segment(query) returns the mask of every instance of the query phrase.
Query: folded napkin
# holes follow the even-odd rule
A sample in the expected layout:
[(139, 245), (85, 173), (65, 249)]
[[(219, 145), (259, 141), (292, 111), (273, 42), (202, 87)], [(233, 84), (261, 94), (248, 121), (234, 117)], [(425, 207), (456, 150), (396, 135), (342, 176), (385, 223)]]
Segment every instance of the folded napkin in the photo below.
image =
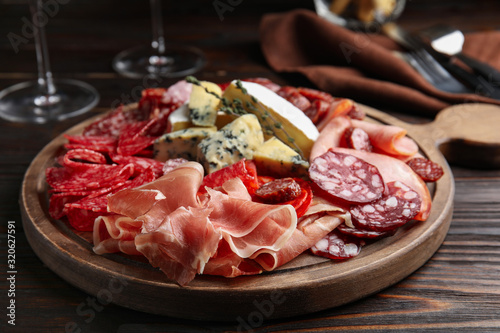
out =
[[(260, 24), (261, 46), (264, 54), (270, 66), (276, 71), (301, 73), (320, 89), (339, 97), (350, 98), (362, 103), (393, 108), (423, 115), (433, 115), (449, 105), (470, 102), (479, 102), (500, 104), (500, 101), (473, 94), (456, 94), (444, 92), (431, 85), (409, 65), (395, 55), (393, 51), (402, 49), (386, 36), (374, 33), (355, 32), (333, 24), (320, 17), (314, 12), (302, 8), (290, 12), (264, 15)], [(500, 70), (500, 61), (497, 48), (489, 47), (500, 45), (500, 32), (467, 34), (463, 52), (486, 62)]]

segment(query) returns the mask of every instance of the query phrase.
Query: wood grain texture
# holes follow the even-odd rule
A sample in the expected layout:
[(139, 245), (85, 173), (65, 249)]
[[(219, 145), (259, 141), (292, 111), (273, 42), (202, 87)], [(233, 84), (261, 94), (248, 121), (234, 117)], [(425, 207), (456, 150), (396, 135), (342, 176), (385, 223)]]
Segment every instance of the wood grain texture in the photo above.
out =
[[(5, 332), (189, 332), (235, 332), (248, 330), (252, 332), (400, 332), (408, 333), (437, 332), (499, 332), (500, 295), (498, 278), (500, 270), (500, 169), (483, 170), (451, 164), (456, 186), (452, 221), (447, 236), (435, 255), (422, 267), (401, 282), (376, 294), (346, 305), (288, 319), (270, 320), (255, 307), (235, 323), (186, 320), (134, 311), (96, 298), (71, 285), (54, 273), (37, 257), (28, 243), (22, 227), (18, 199), (24, 173), (35, 156), (45, 145), (65, 130), (91, 116), (107, 111), (115, 101), (134, 97), (131, 92), (143, 82), (121, 77), (112, 71), (111, 58), (125, 48), (150, 41), (150, 20), (146, 2), (134, 0), (112, 0), (94, 1), (74, 0), (61, 7), (59, 12), (46, 26), (54, 76), (82, 79), (97, 88), (102, 96), (99, 107), (89, 114), (60, 123), (41, 126), (13, 124), (0, 120), (0, 280), (0, 308), (6, 309), (6, 232), (7, 221), (16, 221), (16, 261), (18, 272), (16, 282), (17, 327), (7, 325), (4, 310), (0, 311), (0, 331)], [(171, 2), (171, 8), (164, 7), (166, 39), (175, 42), (183, 42), (200, 47), (206, 52), (210, 62), (197, 78), (222, 82), (237, 78), (263, 76), (282, 84), (311, 86), (304, 78), (291, 75), (279, 75), (271, 71), (260, 53), (258, 41), (258, 25), (261, 15), (268, 11), (284, 11), (298, 7), (312, 8), (312, 2), (267, 0), (244, 1), (221, 21), (216, 15), (211, 0)], [(500, 30), (500, 2), (493, 0), (468, 1), (464, 0), (409, 0), (399, 23), (410, 31), (439, 23), (450, 23), (466, 31)], [(0, 89), (37, 76), (32, 39), (16, 54), (6, 37), (9, 32), (21, 33), (22, 17), (28, 15), (27, 0), (17, 1), (0, 0), (0, 64)], [(391, 114), (410, 123), (428, 123), (431, 119), (405, 113), (405, 110), (383, 109)], [(159, 85), (170, 84), (166, 80)]]

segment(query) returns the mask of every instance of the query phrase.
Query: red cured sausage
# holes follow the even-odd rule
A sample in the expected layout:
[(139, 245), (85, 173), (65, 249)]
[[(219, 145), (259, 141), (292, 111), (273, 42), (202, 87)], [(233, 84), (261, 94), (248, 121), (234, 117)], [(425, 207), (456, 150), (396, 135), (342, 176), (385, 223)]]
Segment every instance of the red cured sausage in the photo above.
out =
[(316, 255), (326, 257), (332, 259), (348, 259), (354, 257), (358, 255), (362, 246), (366, 244), (362, 239), (348, 236), (342, 234), (336, 230), (334, 230), (325, 237), (318, 242), (311, 248), (311, 252)]
[(329, 150), (325, 153), (315, 158), (312, 162), (309, 171), (310, 178), (323, 190), (335, 197), (354, 203), (364, 203), (373, 201), (381, 197), (385, 189), (385, 185), (382, 176), (376, 167), (352, 155)]
[(360, 229), (356, 227), (350, 227), (343, 223), (335, 229), (344, 235), (356, 237), (363, 239), (369, 239), (373, 240), (391, 236), (395, 233), (395, 230), (387, 231), (380, 231), (368, 230)]
[(347, 146), (349, 148), (371, 152), (373, 149), (370, 139), (367, 133), (363, 129), (355, 127), (350, 127), (345, 131), (344, 135)]
[(280, 203), (292, 200), (300, 196), (302, 191), (300, 185), (292, 178), (281, 178), (269, 182), (263, 185), (255, 191), (255, 195), (262, 200), (267, 203)]
[(430, 160), (421, 157), (417, 157), (409, 160), (407, 163), (415, 173), (419, 175), (424, 181), (429, 182), (434, 182), (438, 180), (443, 176), (444, 172), (440, 165)]
[(419, 212), (421, 204), (421, 200), (417, 192), (400, 182), (387, 182), (388, 194), (373, 202), (360, 205), (352, 205), (350, 209), (353, 224), (363, 229), (378, 231), (386, 231), (393, 230), (403, 225), (412, 219)]

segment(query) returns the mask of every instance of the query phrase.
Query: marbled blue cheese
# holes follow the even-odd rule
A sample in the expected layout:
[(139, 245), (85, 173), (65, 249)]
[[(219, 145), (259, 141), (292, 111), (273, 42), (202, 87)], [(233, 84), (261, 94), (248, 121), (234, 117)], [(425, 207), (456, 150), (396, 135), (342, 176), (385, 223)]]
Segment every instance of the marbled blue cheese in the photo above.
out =
[(299, 154), (280, 140), (275, 137), (272, 137), (254, 151), (253, 155), (253, 159), (257, 167), (259, 174), (282, 178), (287, 177), (299, 177), (306, 176), (309, 167), (309, 163), (303, 160)]
[[(298, 149), (304, 158), (308, 159), (313, 145), (319, 135), (317, 128), (309, 118), (299, 109), (285, 99), (269, 89), (257, 83), (241, 81), (241, 86), (245, 89), (244, 93), (233, 81), (225, 90), (223, 96), (230, 101), (240, 100), (242, 106), (247, 112), (252, 113), (258, 116), (263, 128), (266, 132), (270, 131), (275, 136), (293, 149)], [(266, 139), (271, 137), (269, 135)]]
[(188, 104), (190, 117), (192, 123), (197, 126), (211, 126), (215, 125), (219, 103), (219, 99), (214, 95), (221, 96), (222, 92), (220, 87), (214, 83), (206, 81), (200, 81), (201, 86), (193, 85)]
[(154, 158), (160, 161), (164, 161), (175, 158), (184, 158), (188, 160), (196, 160), (197, 156), (198, 144), (205, 138), (212, 134), (217, 132), (217, 128), (214, 126), (212, 127), (196, 127), (179, 130), (165, 134), (156, 140), (154, 144)]
[(198, 160), (204, 167), (207, 173), (211, 173), (236, 162), (244, 158), (248, 159), (252, 159), (254, 150), (263, 144), (264, 140), (261, 126), (256, 116), (252, 114), (247, 114), (239, 117), (230, 123), (201, 141), (198, 146)]

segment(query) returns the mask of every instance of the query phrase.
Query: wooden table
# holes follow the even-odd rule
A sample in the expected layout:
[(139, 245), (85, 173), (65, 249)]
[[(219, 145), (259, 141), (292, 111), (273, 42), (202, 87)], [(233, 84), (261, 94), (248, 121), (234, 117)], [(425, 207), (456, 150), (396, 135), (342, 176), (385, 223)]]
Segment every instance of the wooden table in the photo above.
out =
[[(58, 5), (58, 11), (50, 19), (47, 26), (50, 53), (54, 76), (84, 80), (97, 88), (101, 95), (100, 104), (90, 113), (61, 123), (42, 125), (17, 124), (0, 120), (0, 259), (0, 310), (0, 332), (178, 332), (235, 331), (247, 329), (257, 332), (283, 331), (304, 332), (318, 331), (367, 332), (500, 332), (500, 170), (481, 171), (452, 166), (456, 184), (453, 218), (449, 232), (441, 248), (426, 264), (401, 282), (375, 295), (347, 305), (295, 318), (260, 322), (257, 316), (227, 323), (190, 321), (141, 313), (110, 304), (102, 305), (93, 297), (70, 285), (44, 266), (32, 250), (23, 233), (18, 202), (19, 190), (25, 170), (42, 147), (67, 128), (120, 102), (130, 102), (137, 98), (143, 81), (120, 77), (111, 67), (111, 60), (118, 52), (135, 45), (148, 43), (150, 39), (150, 21), (148, 3), (135, 0), (117, 1), (76, 1)], [(312, 3), (301, 1), (289, 1), (284, 4), (277, 1), (245, 1), (225, 12), (222, 21), (217, 15), (211, 0), (197, 0), (178, 3), (170, 2), (171, 7), (164, 8), (166, 39), (198, 46), (206, 53), (209, 62), (198, 78), (222, 82), (235, 78), (263, 76), (282, 84), (300, 85), (307, 84), (301, 77), (279, 75), (269, 69), (260, 51), (257, 29), (260, 17), (265, 11), (283, 11), (298, 7), (312, 8)], [(426, 1), (409, 1), (400, 23), (410, 29), (421, 27), (440, 21), (452, 23), (465, 30), (499, 29), (500, 4), (494, 1)], [(16, 53), (5, 36), (10, 32), (20, 34), (24, 24), (22, 18), (30, 16), (25, 2), (0, 1), (0, 89), (25, 80), (36, 78), (34, 47), (31, 40)], [(16, 258), (15, 295), (9, 296), (10, 283), (7, 265), (7, 232), (11, 220), (15, 222), (15, 252)], [(395, 110), (384, 110), (407, 121), (423, 122), (431, 119), (402, 114)], [(11, 299), (15, 299), (15, 326), (8, 325), (7, 308)], [(159, 85), (168, 86), (173, 81), (165, 79)]]

